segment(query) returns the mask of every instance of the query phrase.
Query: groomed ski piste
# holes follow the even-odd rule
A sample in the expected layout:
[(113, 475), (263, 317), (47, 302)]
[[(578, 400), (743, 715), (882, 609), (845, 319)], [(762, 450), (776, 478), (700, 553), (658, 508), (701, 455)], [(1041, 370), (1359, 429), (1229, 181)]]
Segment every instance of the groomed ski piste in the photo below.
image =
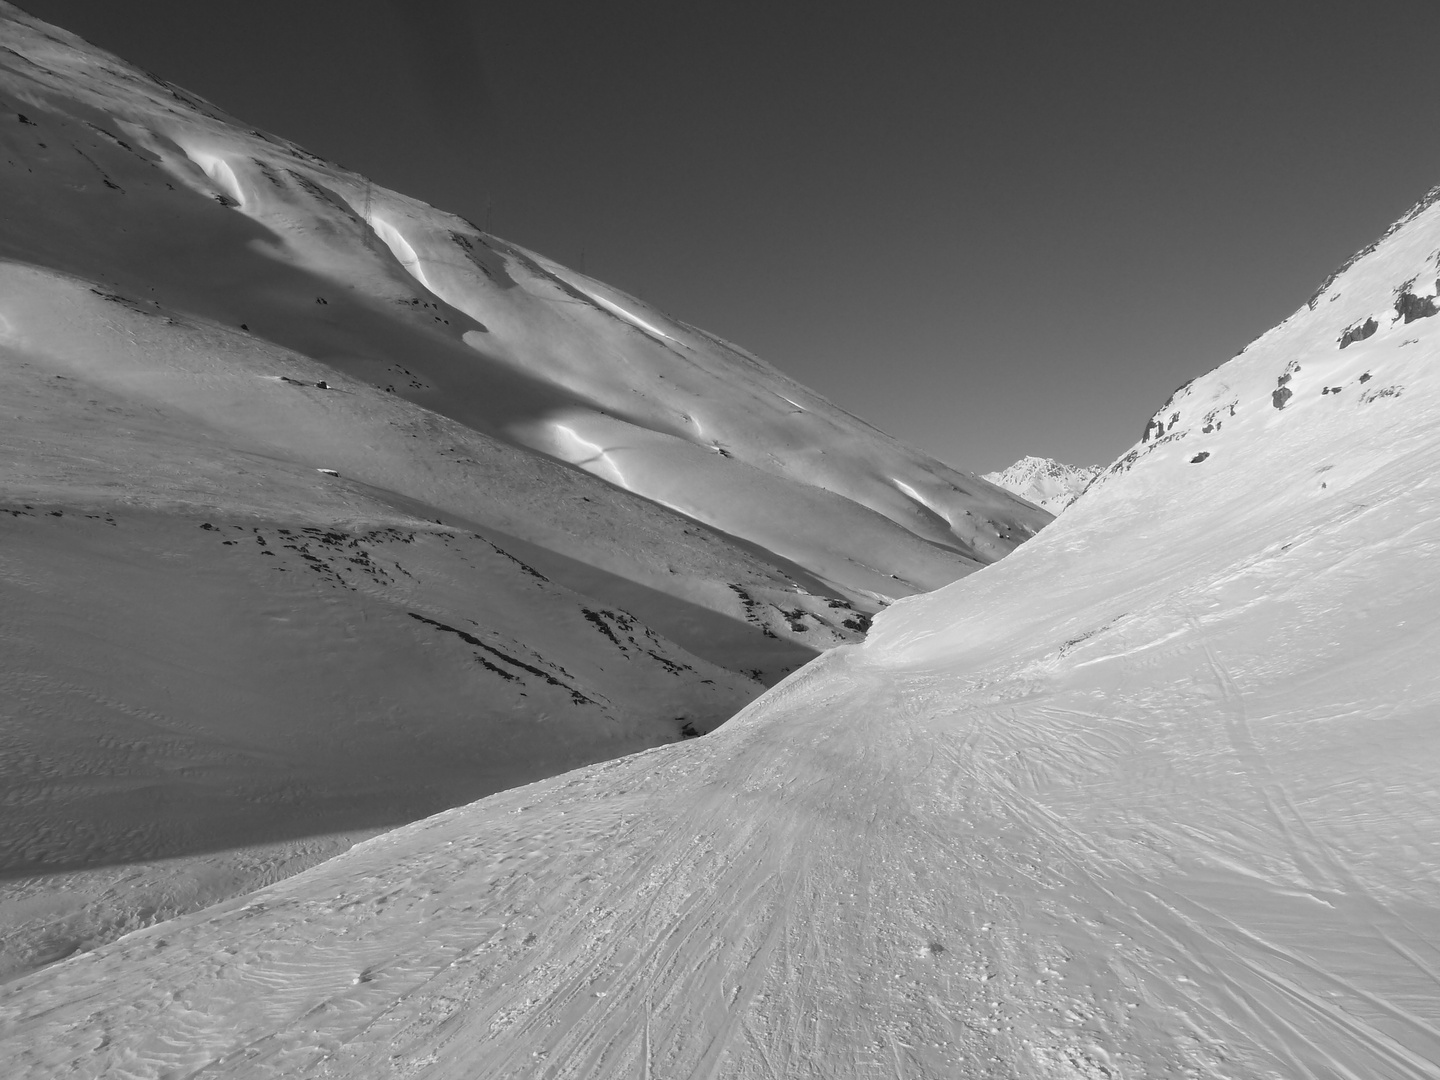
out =
[(866, 643), (828, 651), (708, 736), (548, 779), (400, 828), (268, 889), (136, 934), (3, 987), (5, 1076), (642, 1077), (1408, 1078), (1440, 1076), (1440, 581), (1440, 318), (1435, 318), (1440, 190), (1282, 324), (1166, 402), (1137, 445), (1052, 526), (999, 564), (883, 611)]

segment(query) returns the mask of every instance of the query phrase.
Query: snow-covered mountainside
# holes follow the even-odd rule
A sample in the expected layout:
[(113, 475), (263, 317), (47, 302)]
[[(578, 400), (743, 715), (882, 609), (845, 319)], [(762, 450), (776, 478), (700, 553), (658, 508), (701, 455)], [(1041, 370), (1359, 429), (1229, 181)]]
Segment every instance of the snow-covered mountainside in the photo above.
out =
[[(905, 595), (948, 582), (1005, 554), (1037, 525), (1036, 515), (991, 486), (894, 442), (743, 351), (604, 285), (259, 132), (247, 131), (203, 103), (7, 6), (5, 18), (5, 257), (84, 280), (121, 312), (149, 316), (155, 337), (182, 320), (235, 350), (300, 355), (325, 364), (340, 388), (386, 393), (408, 414), (450, 421), (501, 443), (543, 453), (793, 562), (855, 599)], [(388, 488), (396, 482), (356, 459), (341, 475)], [(454, 514), (479, 514), (462, 496), (432, 493), (432, 506)], [(278, 442), (282, 434), (236, 416), (231, 425)], [(48, 331), (31, 320), (15, 332), (41, 340)], [(536, 524), (531, 538), (552, 539)]]
[(1009, 558), (946, 588), (891, 605), (864, 644), (830, 650), (710, 735), (509, 791), (386, 834), (280, 884), (52, 966), (0, 990), (5, 1075), (571, 1077), (1433, 1078), (1440, 1074), (1440, 664), (1440, 318), (1435, 318), (1440, 189), (1280, 326), (1177, 394), (1078, 504)]
[(1007, 493), (894, 442), (747, 353), (602, 284), (253, 129), (65, 33), (0, 3), (0, 641), (0, 977), (290, 872), (376, 832), (510, 785), (710, 730), (782, 676), (826, 648), (858, 639), (885, 602), (955, 580), (1008, 553), (1046, 519)]
[(1104, 471), (1102, 466), (1072, 466), (1047, 458), (1026, 455), (1004, 470), (983, 474), (982, 478), (1056, 515), (1073, 503), (1094, 479)]

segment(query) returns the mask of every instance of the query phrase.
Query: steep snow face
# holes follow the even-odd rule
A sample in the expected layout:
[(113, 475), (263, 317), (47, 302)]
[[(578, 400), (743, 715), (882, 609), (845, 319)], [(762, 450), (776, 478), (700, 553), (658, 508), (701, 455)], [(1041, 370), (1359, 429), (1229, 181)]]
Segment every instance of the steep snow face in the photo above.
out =
[(516, 789), (393, 832), (248, 898), (138, 934), (10, 985), (0, 998), (9, 1075), (376, 1075), (532, 1077), (681, 1076), (1345, 1077), (1432, 1078), (1440, 1074), (1440, 799), (1440, 665), (1440, 319), (1433, 316), (1440, 209), (1431, 199), (1281, 326), (1175, 396), (1079, 504), (1001, 564), (885, 610), (865, 644), (830, 651), (709, 736)]
[(105, 291), (233, 328), (294, 351), (504, 442), (543, 453), (800, 565), (854, 602), (870, 605), (945, 584), (1003, 556), (1044, 522), (1032, 509), (972, 475), (950, 469), (871, 428), (742, 350), (653, 309), (644, 301), (478, 230), (470, 223), (383, 188), (267, 135), (239, 127), (207, 105), (7, 6), (0, 10), (8, 50), (0, 61), (7, 215), (0, 229), (0, 255), (101, 284)]
[(982, 478), (1056, 515), (1071, 504), (1103, 470), (1103, 466), (1070, 466), (1045, 457), (1026, 456), (1000, 472), (983, 474)]

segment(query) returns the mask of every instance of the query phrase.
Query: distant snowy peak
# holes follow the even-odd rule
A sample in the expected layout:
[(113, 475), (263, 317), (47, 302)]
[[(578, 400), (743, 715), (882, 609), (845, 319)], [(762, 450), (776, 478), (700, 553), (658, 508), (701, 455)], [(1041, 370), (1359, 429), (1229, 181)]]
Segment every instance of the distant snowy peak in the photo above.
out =
[(1103, 470), (1103, 466), (1072, 466), (1045, 457), (1026, 456), (1003, 470), (982, 475), (983, 479), (1021, 497), (1053, 514), (1057, 514), (1070, 505)]

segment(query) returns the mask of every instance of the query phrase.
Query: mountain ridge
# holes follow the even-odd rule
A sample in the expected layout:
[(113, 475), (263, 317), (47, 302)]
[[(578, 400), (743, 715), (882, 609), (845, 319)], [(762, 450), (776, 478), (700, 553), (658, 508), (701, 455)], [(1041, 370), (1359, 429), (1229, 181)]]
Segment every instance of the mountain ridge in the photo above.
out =
[(1061, 463), (1053, 459), (1028, 455), (1021, 458), (1004, 470), (983, 474), (982, 478), (1015, 494), (1053, 514), (1057, 514), (1073, 503), (1103, 470), (1103, 466), (1074, 466)]

